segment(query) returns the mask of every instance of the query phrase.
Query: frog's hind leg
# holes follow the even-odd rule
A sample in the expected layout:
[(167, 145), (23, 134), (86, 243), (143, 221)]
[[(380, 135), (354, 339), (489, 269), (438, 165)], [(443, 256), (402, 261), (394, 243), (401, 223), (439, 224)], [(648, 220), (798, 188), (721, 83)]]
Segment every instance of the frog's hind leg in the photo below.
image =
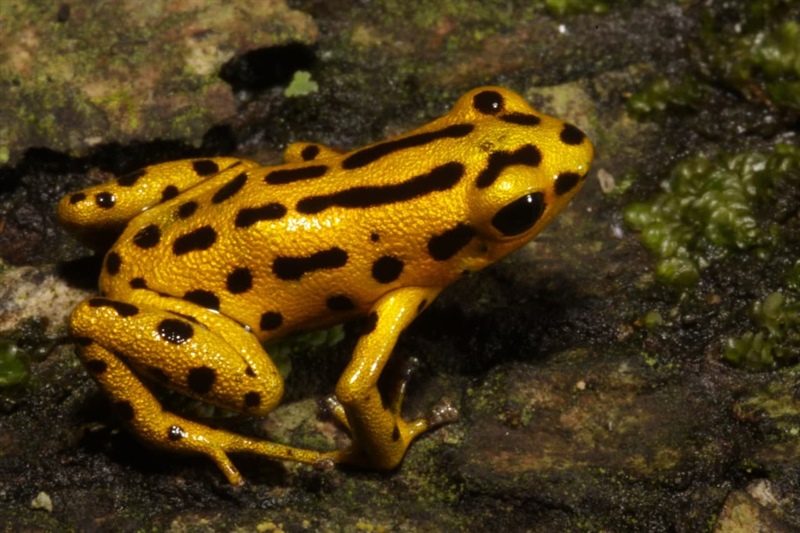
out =
[(350, 363), (342, 375), (337, 385), (335, 398), (329, 399), (326, 405), (333, 415), (349, 429), (353, 442), (350, 448), (336, 453), (335, 461), (360, 464), (383, 469), (393, 469), (399, 464), (412, 440), (432, 427), (454, 420), (457, 416), (456, 410), (448, 404), (437, 406), (428, 416), (408, 422), (401, 417), (401, 408), (410, 367), (393, 383), (386, 395), (382, 395), (378, 383), (400, 333), (439, 293), (439, 288), (410, 287), (395, 290), (383, 296), (375, 305), (366, 320), (365, 326)]
[[(277, 404), (283, 391), (283, 382), (273, 364), (253, 336), (238, 324), (222, 336), (208, 328), (219, 326), (206, 310), (196, 311), (200, 318), (209, 318), (207, 326), (190, 315), (181, 315), (160, 308), (96, 298), (81, 303), (72, 314), (71, 333), (76, 339), (80, 356), (89, 372), (111, 397), (115, 409), (126, 424), (146, 444), (168, 450), (204, 454), (214, 461), (232, 484), (241, 484), (243, 478), (228, 457), (230, 452), (245, 452), (282, 460), (290, 460), (313, 464), (331, 463), (329, 454), (287, 446), (208, 427), (165, 410), (142, 380), (142, 374), (154, 379), (167, 387), (232, 410), (257, 415), (265, 414)], [(227, 342), (234, 339), (241, 341), (235, 346)], [(185, 303), (187, 310), (192, 311), (191, 304)], [(225, 321), (224, 317), (217, 315), (218, 320)]]
[(238, 158), (218, 157), (199, 159), (188, 159), (153, 165), (120, 177), (114, 180), (78, 191), (61, 199), (58, 206), (58, 219), (65, 229), (85, 244), (97, 249), (108, 246), (122, 230), (128, 221), (147, 209), (171, 199), (190, 188), (222, 173), (237, 173), (258, 165), (254, 162)]

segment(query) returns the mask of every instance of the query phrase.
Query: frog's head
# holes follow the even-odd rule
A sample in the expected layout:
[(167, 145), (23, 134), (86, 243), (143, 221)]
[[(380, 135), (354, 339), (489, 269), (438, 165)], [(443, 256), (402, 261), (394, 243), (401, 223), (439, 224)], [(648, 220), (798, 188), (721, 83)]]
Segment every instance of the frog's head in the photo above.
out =
[(584, 133), (574, 126), (535, 111), (516, 93), (498, 87), (486, 87), (473, 90), (462, 97), (456, 104), (453, 115), (459, 115), (476, 125), (473, 137), (478, 143), (474, 149), (481, 164), (468, 186), (468, 199), (470, 223), (489, 246), (490, 261), (495, 260), (520, 247), (536, 235), (564, 208), (583, 185), (593, 159), (593, 146)]

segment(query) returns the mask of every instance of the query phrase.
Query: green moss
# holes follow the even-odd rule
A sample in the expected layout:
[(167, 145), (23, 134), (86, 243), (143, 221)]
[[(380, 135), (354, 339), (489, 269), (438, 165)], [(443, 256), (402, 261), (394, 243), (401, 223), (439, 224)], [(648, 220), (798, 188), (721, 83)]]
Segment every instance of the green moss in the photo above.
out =
[(550, 14), (557, 15), (563, 15), (585, 13), (603, 14), (609, 11), (612, 4), (621, 4), (612, 0), (605, 1), (599, 0), (545, 0), (545, 7)]
[(304, 71), (296, 71), (289, 85), (285, 90), (284, 93), (286, 97), (303, 96), (318, 92), (318, 84), (311, 79), (311, 73)]
[(664, 320), (660, 313), (656, 311), (649, 311), (645, 316), (643, 322), (645, 327), (650, 330), (656, 329), (656, 328), (665, 324)]
[[(710, 28), (706, 33), (712, 60), (717, 70), (722, 73), (725, 80), (751, 99), (761, 101), (766, 96), (772, 105), (781, 108), (787, 108), (796, 112), (800, 111), (800, 24), (794, 20), (790, 20), (771, 27), (770, 21), (765, 21), (764, 26), (743, 34), (734, 38), (722, 38)], [(781, 14), (781, 21), (791, 17)]]
[(641, 118), (647, 115), (658, 115), (667, 111), (695, 111), (720, 104), (714, 99), (725, 100), (730, 88), (757, 105), (764, 105), (793, 113), (800, 112), (800, 22), (800, 4), (791, 0), (740, 0), (723, 16), (709, 8), (705, 15), (700, 38), (691, 44), (693, 66), (678, 79), (660, 75), (628, 100), (628, 111)]
[(9, 387), (24, 382), (29, 376), (29, 370), (28, 366), (27, 355), (24, 351), (20, 349), (16, 343), (8, 340), (0, 340), (0, 388)]
[(270, 357), (278, 368), (282, 376), (286, 378), (291, 371), (291, 354), (303, 351), (307, 351), (334, 346), (343, 340), (345, 335), (343, 325), (339, 324), (327, 329), (307, 333), (295, 336), (269, 343), (265, 348)]
[(796, 293), (800, 293), (800, 260), (798, 260), (789, 270), (787, 274), (786, 279), (787, 288), (792, 291)]
[(773, 292), (762, 301), (754, 302), (751, 308), (751, 317), (758, 330), (748, 331), (740, 337), (727, 339), (724, 354), (725, 359), (735, 365), (755, 370), (765, 370), (777, 365), (784, 365), (794, 363), (800, 358), (800, 301), (795, 295), (787, 296), (780, 292)]
[(773, 244), (774, 234), (770, 230), (771, 222), (767, 208), (772, 203), (776, 184), (800, 170), (800, 148), (788, 145), (780, 145), (770, 152), (751, 152), (713, 157), (697, 156), (683, 160), (675, 166), (662, 186), (664, 191), (650, 202), (630, 204), (623, 213), (628, 227), (641, 232), (641, 241), (657, 257), (656, 276), (659, 281), (672, 286), (685, 287), (696, 282), (704, 268), (734, 252), (749, 252), (764, 258)]
[(640, 117), (651, 114), (677, 110), (694, 110), (702, 106), (704, 101), (709, 97), (709, 89), (701, 80), (691, 75), (686, 75), (677, 81), (666, 77), (659, 77), (631, 97), (627, 103), (628, 109), (631, 114)]

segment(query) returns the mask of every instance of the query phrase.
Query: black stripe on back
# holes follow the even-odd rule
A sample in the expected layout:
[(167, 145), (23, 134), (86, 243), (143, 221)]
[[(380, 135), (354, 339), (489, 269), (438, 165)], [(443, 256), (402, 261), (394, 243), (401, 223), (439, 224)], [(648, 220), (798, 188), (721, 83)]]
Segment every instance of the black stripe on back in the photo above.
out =
[(434, 192), (448, 190), (455, 186), (464, 174), (465, 170), (464, 165), (458, 162), (450, 162), (434, 168), (431, 172), (413, 177), (398, 184), (381, 186), (357, 186), (330, 194), (306, 197), (298, 201), (296, 208), (298, 212), (306, 214), (316, 214), (330, 207), (336, 206), (350, 208), (366, 208), (411, 200)]
[(305, 274), (318, 270), (339, 268), (346, 265), (348, 258), (348, 253), (339, 247), (334, 247), (327, 250), (318, 251), (308, 256), (295, 257), (291, 256), (280, 256), (275, 258), (272, 265), (273, 272), (280, 280), (298, 280)]
[(481, 189), (491, 186), (501, 174), (506, 167), (517, 165), (521, 165), (533, 167), (537, 167), (541, 161), (541, 153), (538, 148), (533, 145), (527, 144), (512, 152), (510, 151), (499, 151), (491, 153), (488, 160), (488, 164), (481, 172), (477, 178), (476, 183), (477, 187)]
[(342, 168), (348, 170), (359, 168), (367, 165), (383, 157), (407, 148), (422, 146), (437, 140), (447, 138), (461, 138), (472, 132), (475, 127), (471, 124), (455, 124), (436, 131), (421, 133), (369, 146), (354, 153), (345, 158), (342, 163)]
[(298, 181), (309, 179), (318, 178), (324, 175), (329, 168), (325, 165), (314, 165), (295, 168), (282, 169), (274, 170), (265, 176), (265, 182), (274, 185), (286, 184)]

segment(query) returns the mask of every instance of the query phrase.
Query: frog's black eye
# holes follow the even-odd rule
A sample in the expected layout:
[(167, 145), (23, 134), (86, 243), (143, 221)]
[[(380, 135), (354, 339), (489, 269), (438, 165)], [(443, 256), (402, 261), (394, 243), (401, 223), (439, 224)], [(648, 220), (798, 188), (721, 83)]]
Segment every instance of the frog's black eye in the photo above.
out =
[(483, 114), (490, 115), (495, 115), (501, 112), (504, 106), (504, 100), (501, 94), (495, 91), (487, 90), (476, 94), (473, 98), (473, 105), (476, 110)]
[(546, 205), (543, 192), (535, 192), (522, 197), (507, 205), (498, 211), (492, 219), (492, 225), (498, 230), (506, 236), (515, 236), (525, 232), (534, 226), (545, 211)]

